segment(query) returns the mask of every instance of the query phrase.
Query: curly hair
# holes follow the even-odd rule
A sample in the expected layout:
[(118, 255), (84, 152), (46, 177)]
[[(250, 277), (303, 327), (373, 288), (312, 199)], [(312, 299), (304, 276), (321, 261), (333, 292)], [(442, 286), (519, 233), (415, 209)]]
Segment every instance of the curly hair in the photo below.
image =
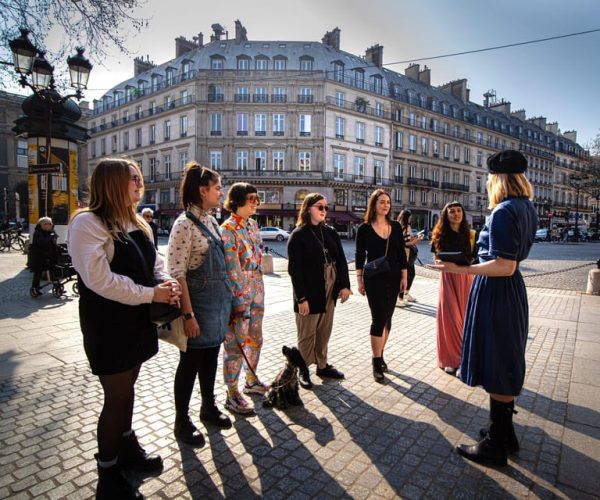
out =
[(469, 259), (472, 257), (472, 252), (470, 236), (470, 226), (467, 221), (465, 211), (463, 205), (457, 201), (453, 201), (445, 205), (437, 222), (432, 232), (431, 240), (433, 248), (436, 254), (442, 251), (446, 251), (449, 245), (450, 239), (454, 239), (453, 231), (450, 225), (448, 214), (450, 208), (458, 207), (462, 209), (463, 218), (460, 224), (458, 232), (458, 236), (461, 249)]

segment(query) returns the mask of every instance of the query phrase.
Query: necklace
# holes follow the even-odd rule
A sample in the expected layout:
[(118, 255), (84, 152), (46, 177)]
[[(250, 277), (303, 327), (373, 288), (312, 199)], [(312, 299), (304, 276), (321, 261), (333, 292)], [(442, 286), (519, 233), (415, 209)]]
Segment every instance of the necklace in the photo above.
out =
[(311, 231), (312, 233), (320, 244), (321, 247), (324, 255), (325, 261), (327, 263), (331, 263), (332, 261), (327, 248), (325, 247), (323, 230), (321, 225), (319, 225), (320, 233), (321, 234), (321, 238), (319, 238), (317, 234), (314, 230), (314, 227), (311, 227)]

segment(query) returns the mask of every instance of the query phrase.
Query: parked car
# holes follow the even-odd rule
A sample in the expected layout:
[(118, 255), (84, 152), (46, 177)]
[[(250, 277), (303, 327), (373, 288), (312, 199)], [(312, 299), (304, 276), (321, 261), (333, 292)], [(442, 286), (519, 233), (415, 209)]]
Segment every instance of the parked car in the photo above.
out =
[[(579, 236), (578, 241), (588, 241), (589, 237), (587, 231), (584, 229), (579, 228), (578, 230), (579, 232)], [(574, 229), (569, 229), (567, 235), (567, 241), (575, 241), (575, 229), (573, 228)]]
[(289, 233), (281, 228), (277, 227), (266, 226), (260, 228), (260, 234), (263, 240), (270, 240), (283, 241), (289, 239)]
[(541, 228), (536, 231), (534, 240), (537, 241), (549, 241), (549, 230), (546, 228)]

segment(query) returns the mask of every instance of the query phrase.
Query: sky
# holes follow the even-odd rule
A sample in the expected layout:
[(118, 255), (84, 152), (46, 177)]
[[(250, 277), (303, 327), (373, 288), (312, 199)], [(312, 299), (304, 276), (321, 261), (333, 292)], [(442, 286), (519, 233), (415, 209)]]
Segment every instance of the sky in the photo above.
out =
[[(246, 28), (249, 40), (295, 40), (320, 41), (325, 32), (337, 27), (341, 30), (341, 50), (363, 56), (367, 47), (378, 43), (384, 46), (384, 65), (402, 74), (408, 64), (386, 65), (390, 63), (550, 37), (600, 28), (600, 0), (497, 0), (493, 2), (478, 0), (270, 0), (222, 0), (218, 2), (195, 0), (147, 0), (136, 14), (149, 20), (148, 27), (139, 33), (131, 33), (129, 40), (132, 57), (114, 51), (102, 63), (96, 62), (90, 78), (86, 99), (98, 98), (107, 90), (133, 75), (133, 55), (147, 56), (158, 65), (175, 57), (175, 38), (182, 35), (189, 39), (203, 31), (205, 43), (210, 37), (212, 23), (221, 23), (234, 36), (234, 20), (239, 19)], [(583, 145), (600, 133), (600, 56), (600, 32), (523, 46), (421, 62), (431, 68), (431, 83), (436, 86), (460, 78), (467, 78), (472, 101), (482, 104), (485, 91), (494, 89), (498, 98), (510, 101), (512, 110), (525, 109), (527, 117), (545, 116), (549, 122), (558, 122), (561, 131), (576, 130), (578, 142)], [(48, 40), (48, 46), (60, 42)]]

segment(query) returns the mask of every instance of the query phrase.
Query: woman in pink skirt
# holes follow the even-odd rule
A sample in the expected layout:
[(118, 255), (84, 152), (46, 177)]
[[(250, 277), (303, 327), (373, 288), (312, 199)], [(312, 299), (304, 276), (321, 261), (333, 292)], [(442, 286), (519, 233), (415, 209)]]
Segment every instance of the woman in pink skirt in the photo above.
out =
[[(438, 366), (448, 374), (455, 374), (461, 362), (462, 335), (463, 325), (469, 294), (473, 279), (472, 275), (441, 272), (437, 316), (437, 332)], [(433, 230), (431, 250), (435, 253), (437, 258), (440, 252), (463, 252), (470, 263), (475, 254), (475, 231), (471, 230), (465, 216), (464, 210), (461, 203), (454, 201), (447, 204), (442, 211), (441, 216)]]

